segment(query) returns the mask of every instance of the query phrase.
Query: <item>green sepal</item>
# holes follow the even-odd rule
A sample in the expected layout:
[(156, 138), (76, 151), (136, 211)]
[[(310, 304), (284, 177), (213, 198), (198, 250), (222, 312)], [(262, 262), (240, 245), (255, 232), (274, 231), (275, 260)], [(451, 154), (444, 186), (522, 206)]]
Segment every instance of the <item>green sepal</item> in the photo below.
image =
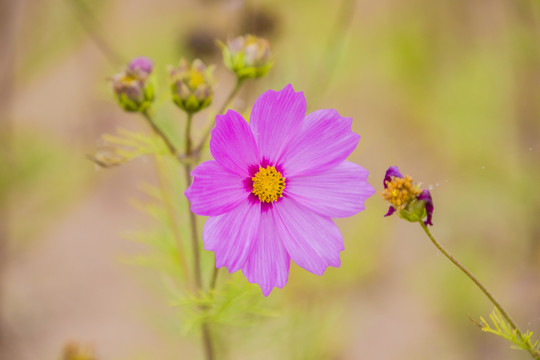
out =
[(399, 217), (410, 222), (417, 222), (422, 221), (422, 219), (426, 217), (427, 213), (425, 207), (426, 202), (421, 200), (412, 200), (405, 209), (396, 211)]
[(139, 111), (139, 109), (140, 105), (130, 99), (125, 93), (121, 93), (116, 96), (119, 104), (125, 111), (131, 112), (135, 112)]
[(148, 80), (144, 88), (144, 94), (145, 102), (153, 102), (155, 98), (155, 89), (156, 81), (154, 76), (151, 76)]
[(199, 102), (194, 94), (191, 94), (184, 102), (184, 109), (189, 112), (195, 112), (199, 110)]

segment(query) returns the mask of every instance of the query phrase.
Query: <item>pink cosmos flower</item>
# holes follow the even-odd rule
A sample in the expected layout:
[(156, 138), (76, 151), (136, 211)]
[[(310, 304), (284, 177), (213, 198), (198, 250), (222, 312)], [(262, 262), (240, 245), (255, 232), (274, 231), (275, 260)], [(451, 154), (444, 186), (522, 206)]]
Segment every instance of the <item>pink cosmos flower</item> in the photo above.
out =
[(297, 92), (289, 85), (279, 92), (268, 90), (256, 100), (251, 113), (249, 125), (237, 112), (230, 110), (225, 114), (217, 116), (210, 143), (211, 152), (215, 160), (202, 163), (191, 172), (195, 182), (185, 191), (194, 213), (209, 217), (202, 232), (205, 250), (214, 251), (218, 268), (225, 266), (231, 273), (241, 269), (249, 282), (258, 284), (266, 297), (274, 287), (282, 288), (288, 280), (290, 260), (311, 273), (322, 275), (328, 266), (340, 267), (340, 253), (344, 248), (342, 235), (331, 218), (349, 217), (364, 209), (364, 201), (376, 192), (367, 181), (368, 171), (346, 159), (356, 147), (360, 136), (351, 131), (352, 118), (343, 118), (334, 110), (318, 110), (306, 116), (306, 102), (302, 92)]

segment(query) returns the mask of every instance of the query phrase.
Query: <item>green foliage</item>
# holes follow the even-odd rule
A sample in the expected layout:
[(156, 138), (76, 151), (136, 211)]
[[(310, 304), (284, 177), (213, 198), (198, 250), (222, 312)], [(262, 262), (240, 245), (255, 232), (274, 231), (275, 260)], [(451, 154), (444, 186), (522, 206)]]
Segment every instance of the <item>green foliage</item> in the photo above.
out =
[(164, 142), (156, 136), (150, 136), (138, 132), (134, 132), (121, 128), (117, 130), (117, 135), (103, 134), (102, 138), (104, 145), (95, 153), (88, 156), (94, 162), (103, 167), (114, 167), (128, 162), (136, 158), (146, 155), (160, 155), (167, 154), (168, 150)]
[(181, 306), (184, 316), (184, 320), (185, 330), (198, 329), (201, 324), (215, 324), (228, 326), (245, 327), (251, 326), (260, 322), (261, 318), (266, 317), (270, 317), (278, 315), (273, 310), (269, 309), (258, 287), (247, 282), (243, 276), (236, 274), (221, 287), (215, 290), (205, 291), (198, 295), (191, 292), (187, 292), (180, 294), (172, 304), (176, 306)]
[[(257, 287), (250, 284), (240, 275), (234, 275), (221, 286), (215, 289), (195, 293), (189, 287), (186, 275), (187, 267), (192, 261), (192, 253), (183, 240), (188, 238), (187, 228), (176, 222), (177, 216), (171, 216), (171, 211), (178, 211), (167, 204), (167, 194), (162, 192), (157, 188), (147, 185), (144, 191), (154, 198), (150, 201), (144, 202), (136, 199), (131, 203), (138, 209), (157, 221), (157, 226), (147, 232), (136, 231), (125, 234), (127, 239), (146, 245), (150, 251), (122, 260), (127, 264), (143, 266), (156, 271), (161, 279), (161, 287), (171, 306), (181, 306), (180, 316), (185, 332), (195, 331), (204, 323), (239, 326), (249, 326), (264, 316), (274, 315), (263, 303), (264, 298)], [(183, 214), (183, 218), (187, 218), (187, 214)]]
[(495, 308), (489, 316), (494, 327), (493, 329), (483, 317), (480, 317), (481, 324), (479, 324), (482, 330), (486, 332), (491, 333), (506, 339), (515, 345), (510, 346), (515, 349), (527, 351), (540, 357), (540, 341), (532, 341), (533, 332), (528, 330), (521, 336), (516, 332), (518, 331), (510, 326), (503, 317), (499, 310)]
[[(193, 253), (190, 244), (187, 220), (188, 212), (187, 202), (182, 193), (182, 183), (178, 175), (180, 173), (177, 161), (169, 156), (162, 156), (158, 154), (168, 154), (163, 144), (148, 136), (119, 129), (119, 136), (104, 135), (104, 140), (115, 146), (115, 153), (125, 162), (142, 155), (153, 154), (155, 157), (159, 186), (145, 184), (141, 186), (141, 191), (149, 198), (145, 200), (138, 199), (130, 201), (134, 207), (154, 220), (154, 226), (148, 230), (130, 231), (123, 235), (127, 239), (144, 245), (148, 248), (142, 253), (123, 258), (121, 261), (127, 264), (145, 267), (154, 271), (160, 281), (156, 282), (170, 305), (180, 308), (178, 313), (184, 332), (196, 332), (202, 324), (214, 324), (222, 326), (247, 327), (263, 318), (275, 315), (269, 308), (257, 286), (250, 284), (239, 274), (228, 276), (225, 270), (221, 271), (222, 283), (210, 290), (207, 284), (210, 276), (206, 276), (204, 290), (195, 292), (189, 280), (192, 276)], [(203, 253), (203, 265), (207, 265), (205, 259), (210, 253)]]
[(145, 231), (132, 231), (125, 234), (124, 237), (129, 240), (137, 242), (147, 246), (150, 252), (144, 254), (133, 256), (128, 259), (124, 259), (124, 262), (134, 265), (144, 266), (152, 269), (158, 272), (162, 277), (164, 284), (174, 284), (168, 286), (174, 289), (185, 284), (187, 275), (186, 266), (187, 266), (184, 254), (188, 251), (183, 245), (183, 239), (187, 238), (188, 234), (187, 230), (177, 222), (179, 209), (172, 204), (166, 192), (161, 189), (145, 183), (140, 189), (152, 199), (147, 201), (137, 200), (132, 200), (131, 203), (135, 208), (157, 221), (157, 226), (151, 230)]

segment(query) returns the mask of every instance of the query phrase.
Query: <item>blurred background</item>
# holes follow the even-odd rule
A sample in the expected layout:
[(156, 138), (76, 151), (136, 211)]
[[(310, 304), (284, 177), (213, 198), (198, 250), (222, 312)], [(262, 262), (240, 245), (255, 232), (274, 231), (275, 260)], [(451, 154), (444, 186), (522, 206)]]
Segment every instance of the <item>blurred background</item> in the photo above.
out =
[[(84, 156), (97, 150), (101, 134), (115, 132), (117, 128), (150, 132), (140, 117), (122, 112), (113, 98), (107, 79), (140, 54), (152, 58), (162, 94), (168, 91), (166, 65), (177, 63), (182, 55), (218, 64), (215, 103), (218, 107), (234, 84), (234, 76), (224, 68), (214, 40), (249, 33), (269, 38), (277, 64), (265, 78), (247, 83), (231, 106), (240, 111), (247, 111), (257, 96), (269, 88), (277, 90), (290, 83), (307, 97), (308, 111), (331, 107), (354, 119), (353, 130), (363, 137), (350, 159), (370, 170), (370, 182), (381, 192), (385, 169), (393, 164), (432, 191), (435, 205), (433, 234), (495, 294), (522, 328), (540, 333), (540, 3), (534, 0), (477, 0), (471, 1), (414, 0), (353, 1), (131, 0), (25, 0), (0, 2), (0, 151), (0, 358), (7, 360), (61, 359), (72, 341), (92, 349), (98, 359), (202, 359), (197, 334), (185, 334), (165, 296), (152, 286), (152, 271), (123, 264), (124, 256), (144, 252), (145, 248), (122, 237), (126, 231), (154, 226), (154, 221), (130, 204), (141, 195), (141, 183), (155, 183), (153, 161), (144, 157), (113, 169), (99, 169)], [(382, 218), (388, 208), (378, 193), (366, 202), (367, 211), (337, 222), (346, 240), (340, 269), (330, 268), (322, 278), (292, 266), (288, 285), (266, 299), (280, 312), (242, 328), (220, 326), (223, 359), (529, 359), (528, 354), (511, 349), (506, 341), (481, 331), (467, 317), (487, 316), (493, 307), (478, 289), (439, 253), (419, 227), (394, 217)], [(184, 116), (166, 99), (162, 103), (168, 128), (182, 130)], [(195, 136), (202, 133), (209, 112), (197, 116)]]

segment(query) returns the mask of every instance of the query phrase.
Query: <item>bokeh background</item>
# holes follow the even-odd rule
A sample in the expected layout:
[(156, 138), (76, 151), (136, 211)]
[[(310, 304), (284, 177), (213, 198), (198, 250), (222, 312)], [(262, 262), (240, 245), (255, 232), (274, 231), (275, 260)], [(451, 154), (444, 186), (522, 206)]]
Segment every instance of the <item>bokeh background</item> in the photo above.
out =
[[(0, 131), (0, 358), (7, 360), (60, 359), (64, 346), (72, 341), (94, 347), (97, 359), (201, 359), (197, 333), (185, 334), (165, 296), (153, 286), (153, 271), (124, 264), (123, 257), (145, 251), (144, 247), (123, 238), (123, 232), (154, 226), (154, 221), (131, 205), (141, 195), (140, 184), (156, 182), (151, 158), (140, 158), (115, 169), (99, 169), (84, 156), (97, 150), (102, 133), (114, 133), (116, 128), (149, 132), (141, 118), (122, 112), (112, 97), (107, 78), (121, 70), (129, 59), (143, 54), (154, 59), (162, 94), (167, 92), (166, 65), (176, 64), (182, 55), (218, 64), (215, 104), (222, 104), (235, 79), (223, 66), (213, 40), (252, 32), (270, 39), (277, 64), (266, 78), (246, 84), (232, 106), (244, 112), (265, 89), (280, 89), (289, 83), (306, 94), (309, 110), (332, 108), (354, 119), (353, 130), (363, 136), (351, 159), (370, 170), (370, 181), (380, 193), (385, 169), (393, 164), (432, 190), (435, 206), (433, 234), (490, 288), (522, 327), (540, 333), (540, 2), (531, 0), (485, 0), (463, 1), (423, 0), (258, 1), (224, 0), (189, 1), (179, 0), (24, 0), (1, 2)], [(245, 327), (221, 326), (221, 358), (230, 359), (528, 359), (527, 353), (510, 349), (506, 341), (480, 331), (467, 317), (487, 316), (493, 308), (481, 292), (434, 248), (417, 225), (384, 216), (387, 206), (378, 194), (367, 201), (365, 212), (338, 222), (346, 240), (340, 269), (330, 268), (322, 279), (293, 266), (287, 287), (274, 291), (268, 300), (277, 313)], [(185, 118), (165, 97), (161, 104), (169, 116), (163, 125), (171, 132), (182, 129)], [(209, 112), (196, 117), (196, 136), (202, 132)]]

